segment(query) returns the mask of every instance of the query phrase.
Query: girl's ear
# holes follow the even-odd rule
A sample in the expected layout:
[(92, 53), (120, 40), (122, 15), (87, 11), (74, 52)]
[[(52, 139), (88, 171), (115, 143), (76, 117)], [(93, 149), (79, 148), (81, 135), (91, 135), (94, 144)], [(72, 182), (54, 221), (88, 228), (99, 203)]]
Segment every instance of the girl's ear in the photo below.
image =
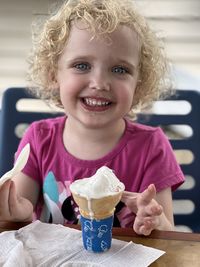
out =
[(49, 84), (51, 84), (51, 88), (55, 88), (53, 89), (58, 88), (59, 88), (59, 84), (57, 80), (56, 73), (52, 71), (50, 72), (49, 73)]
[(59, 88), (59, 84), (57, 80), (52, 80), (51, 85), (52, 83), (52, 88)]

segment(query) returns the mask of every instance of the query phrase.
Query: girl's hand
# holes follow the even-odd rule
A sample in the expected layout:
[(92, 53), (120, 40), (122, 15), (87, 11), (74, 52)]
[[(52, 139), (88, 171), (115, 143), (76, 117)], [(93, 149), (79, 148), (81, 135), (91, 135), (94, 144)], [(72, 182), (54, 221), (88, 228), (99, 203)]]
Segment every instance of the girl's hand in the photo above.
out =
[(32, 221), (33, 207), (32, 203), (28, 200), (25, 198), (21, 197), (17, 195), (15, 185), (13, 181), (11, 180), (7, 180), (0, 188), (0, 220), (3, 221)]
[(156, 200), (154, 199), (156, 195), (156, 190), (155, 186), (153, 184), (149, 185), (147, 189), (140, 194), (139, 195), (137, 199), (137, 207), (138, 209), (133, 227), (136, 233), (145, 235), (149, 235), (154, 229), (158, 229), (160, 225), (160, 217), (163, 211), (162, 206), (158, 204)]
[(149, 235), (154, 229), (158, 229), (160, 225), (161, 221), (161, 216), (163, 212), (162, 206), (158, 204), (156, 200), (154, 199), (156, 195), (156, 189), (155, 187), (152, 183), (148, 188), (141, 193), (137, 193), (125, 192), (122, 198), (122, 202), (124, 202), (127, 206), (129, 208), (136, 214), (136, 216), (133, 227), (134, 231), (138, 234)]

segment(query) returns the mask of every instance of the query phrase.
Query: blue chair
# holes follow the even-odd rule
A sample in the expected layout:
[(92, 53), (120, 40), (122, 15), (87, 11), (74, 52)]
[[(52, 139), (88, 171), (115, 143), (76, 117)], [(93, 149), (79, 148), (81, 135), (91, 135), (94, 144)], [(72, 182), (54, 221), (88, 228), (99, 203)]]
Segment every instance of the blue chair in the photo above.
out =
[[(199, 121), (200, 109), (200, 94), (196, 91), (187, 90), (189, 91), (178, 90), (176, 95), (167, 100), (175, 102), (185, 101), (191, 105), (191, 111), (186, 114), (140, 114), (138, 120), (141, 124), (142, 123), (154, 126), (161, 126), (164, 131), (172, 132), (175, 137), (171, 137), (170, 141), (175, 152), (182, 150), (190, 151), (194, 157), (190, 163), (180, 163), (181, 167), (186, 177), (186, 183), (178, 190), (173, 193), (173, 199), (175, 204), (178, 201), (183, 202), (182, 206), (178, 205), (180, 207), (177, 213), (175, 210), (175, 226), (183, 225), (186, 226), (194, 232), (200, 232), (200, 212), (198, 208), (200, 207), (200, 172), (199, 168), (200, 162), (200, 151), (199, 147), (200, 141), (200, 125)], [(22, 99), (29, 98), (34, 99), (34, 97), (28, 93), (25, 88), (9, 88), (3, 94), (1, 115), (0, 134), (0, 176), (2, 175), (11, 168), (13, 164), (14, 154), (17, 148), (21, 136), (16, 136), (16, 127), (25, 123), (25, 126), (36, 120), (62, 115), (62, 113), (34, 112), (27, 112), (18, 111), (16, 107), (18, 101)], [(191, 136), (187, 137), (182, 136), (177, 139), (175, 135), (181, 135), (176, 131), (175, 125), (186, 125), (190, 126), (193, 132)], [(192, 205), (192, 210), (188, 213), (186, 207), (188, 204)]]
[[(168, 99), (167, 100), (172, 104), (176, 102), (177, 104), (177, 111), (173, 114), (141, 114), (138, 119), (138, 122), (154, 126), (160, 126), (164, 131), (171, 132), (172, 136), (169, 140), (175, 152), (180, 152), (182, 150), (184, 161), (186, 158), (186, 153), (190, 154), (191, 161), (180, 163), (183, 173), (185, 174), (186, 180), (185, 184), (173, 193), (174, 206), (176, 207), (177, 201), (179, 207), (178, 211), (174, 211), (175, 225), (178, 226), (183, 225), (195, 232), (200, 232), (200, 93), (192, 90), (177, 90), (176, 94)], [(190, 127), (192, 134), (189, 136), (185, 136), (176, 130), (181, 124), (183, 128)], [(191, 108), (191, 111), (185, 114), (176, 114), (184, 111), (180, 104), (181, 103), (188, 103)], [(171, 111), (171, 107), (169, 105), (169, 111)], [(186, 211), (189, 206), (190, 211)], [(169, 103), (164, 101), (162, 104)]]
[(0, 130), (0, 177), (7, 171), (11, 169), (13, 165), (14, 159), (14, 154), (16, 151), (21, 137), (25, 129), (31, 122), (46, 118), (55, 117), (64, 114), (60, 113), (38, 112), (19, 111), (17, 108), (17, 104), (19, 100), (26, 99), (36, 99), (24, 88), (9, 88), (4, 91), (2, 99), (1, 119)]

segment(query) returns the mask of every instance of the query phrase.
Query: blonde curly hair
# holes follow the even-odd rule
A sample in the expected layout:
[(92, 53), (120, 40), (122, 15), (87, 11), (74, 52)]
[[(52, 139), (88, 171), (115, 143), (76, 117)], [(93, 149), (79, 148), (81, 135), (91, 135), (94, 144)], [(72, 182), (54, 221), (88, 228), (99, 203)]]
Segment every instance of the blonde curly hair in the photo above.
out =
[(140, 52), (139, 77), (134, 96), (132, 108), (128, 115), (134, 119), (137, 113), (150, 106), (155, 101), (171, 93), (168, 63), (166, 59), (163, 47), (156, 35), (149, 27), (144, 17), (138, 13), (132, 0), (69, 0), (64, 2), (55, 14), (51, 14), (50, 18), (46, 20), (40, 33), (35, 34), (33, 41), (33, 50), (30, 59), (30, 64), (29, 79), (31, 82), (31, 89), (37, 96), (43, 99), (53, 101), (53, 103), (59, 107), (62, 107), (58, 88), (54, 88), (58, 60), (67, 42), (71, 28), (73, 22), (80, 20), (84, 21), (87, 25), (89, 30), (96, 36), (104, 36), (116, 30), (119, 25), (125, 25), (131, 28), (138, 34), (141, 46)]

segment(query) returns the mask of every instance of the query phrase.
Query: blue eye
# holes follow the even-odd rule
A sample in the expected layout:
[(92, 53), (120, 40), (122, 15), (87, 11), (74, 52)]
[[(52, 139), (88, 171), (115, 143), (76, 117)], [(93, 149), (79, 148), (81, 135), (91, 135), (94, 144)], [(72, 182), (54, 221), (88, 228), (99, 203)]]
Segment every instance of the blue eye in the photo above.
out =
[(112, 68), (112, 72), (119, 74), (126, 74), (128, 72), (127, 69), (121, 66), (117, 66), (117, 67)]
[(74, 67), (79, 70), (83, 71), (88, 70), (90, 69), (90, 65), (87, 63), (77, 63), (79, 64), (75, 64)]

